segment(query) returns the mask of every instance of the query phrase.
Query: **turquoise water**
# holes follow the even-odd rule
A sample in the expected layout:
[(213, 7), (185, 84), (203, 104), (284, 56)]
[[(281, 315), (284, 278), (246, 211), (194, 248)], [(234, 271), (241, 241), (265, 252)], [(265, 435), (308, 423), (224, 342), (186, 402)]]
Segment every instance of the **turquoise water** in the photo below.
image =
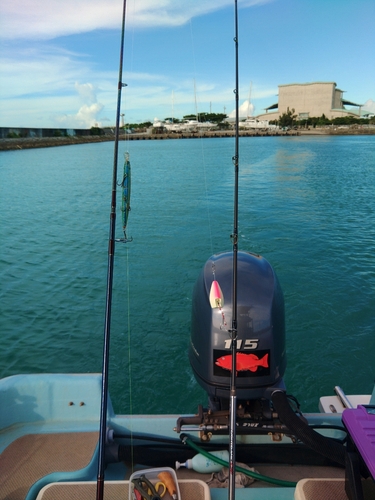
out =
[[(240, 177), (239, 248), (263, 254), (275, 268), (285, 294), (288, 364), (285, 378), (289, 392), (299, 399), (304, 411), (316, 410), (319, 394), (332, 394), (334, 385), (341, 385), (346, 392), (371, 392), (375, 375), (375, 137), (302, 137), (280, 138), (245, 138), (240, 141)], [(192, 375), (187, 355), (189, 339), (191, 295), (194, 282), (206, 259), (213, 253), (231, 248), (234, 144), (232, 139), (196, 139), (121, 143), (119, 151), (129, 150), (132, 167), (132, 196), (128, 232), (134, 242), (116, 245), (114, 296), (110, 368), (110, 391), (117, 412), (192, 413), (207, 399)], [(0, 298), (2, 347), (0, 351), (0, 373), (2, 377), (23, 372), (96, 372), (101, 370), (113, 149), (113, 142), (0, 153), (1, 225)], [(121, 218), (119, 213), (117, 235), (121, 236)]]

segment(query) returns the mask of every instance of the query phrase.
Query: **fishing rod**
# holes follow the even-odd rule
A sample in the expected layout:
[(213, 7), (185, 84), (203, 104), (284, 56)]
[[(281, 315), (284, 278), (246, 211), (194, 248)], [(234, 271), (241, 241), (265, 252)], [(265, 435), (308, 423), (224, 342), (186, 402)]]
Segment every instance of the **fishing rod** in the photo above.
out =
[(232, 325), (229, 331), (231, 336), (231, 345), (232, 363), (230, 383), (230, 414), (229, 437), (229, 483), (228, 496), (229, 500), (235, 500), (236, 448), (236, 413), (237, 407), (236, 384), (236, 374), (237, 368), (236, 364), (237, 348), (237, 270), (238, 244), (238, 188), (239, 166), (239, 82), (238, 47), (238, 11), (237, 0), (234, 0), (235, 41), (235, 88), (234, 92), (235, 96), (235, 152), (233, 157), (234, 171), (234, 215), (233, 232), (231, 236), (233, 247), (233, 273), (232, 284), (233, 288), (232, 293)]
[(108, 395), (109, 359), (110, 334), (112, 301), (113, 277), (115, 246), (116, 201), (117, 181), (118, 153), (120, 122), (120, 118), (121, 98), (122, 88), (126, 86), (122, 81), (122, 77), (124, 46), (125, 25), (126, 11), (126, 0), (123, 0), (122, 25), (120, 51), (119, 73), (115, 135), (112, 186), (109, 239), (108, 252), (108, 258), (106, 300), (104, 332), (103, 360), (102, 365), (102, 385), (101, 400), (100, 423), (99, 438), (97, 483), (96, 494), (96, 500), (103, 500), (104, 496), (105, 454)]

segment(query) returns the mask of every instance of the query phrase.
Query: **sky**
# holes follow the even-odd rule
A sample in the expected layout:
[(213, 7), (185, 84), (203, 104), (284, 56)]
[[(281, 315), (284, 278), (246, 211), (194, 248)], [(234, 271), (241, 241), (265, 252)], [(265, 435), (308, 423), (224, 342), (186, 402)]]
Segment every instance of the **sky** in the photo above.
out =
[[(0, 8), (0, 127), (67, 128), (89, 128), (93, 126), (114, 126), (116, 119), (116, 111), (122, 10), (123, 0), (1, 0)], [(347, 100), (364, 105), (364, 109), (375, 112), (375, 0), (238, 0), (239, 14), (239, 96), (242, 114), (255, 116), (277, 101), (278, 85), (319, 81), (336, 82)], [(138, 123), (171, 117), (178, 118), (198, 112), (231, 113), (235, 106), (234, 45), (234, 0), (127, 0), (125, 43), (122, 81), (127, 84), (122, 93), (121, 111), (127, 123)]]

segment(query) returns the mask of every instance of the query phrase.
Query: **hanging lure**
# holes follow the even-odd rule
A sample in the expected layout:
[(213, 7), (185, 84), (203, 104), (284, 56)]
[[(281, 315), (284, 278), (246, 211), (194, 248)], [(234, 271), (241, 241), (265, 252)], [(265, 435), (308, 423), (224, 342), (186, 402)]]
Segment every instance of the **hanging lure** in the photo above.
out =
[(127, 238), (126, 231), (129, 213), (131, 209), (130, 205), (131, 183), (131, 169), (129, 157), (129, 153), (127, 151), (125, 154), (123, 176), (122, 182), (117, 184), (121, 187), (122, 201), (122, 209), (121, 207), (122, 215), (122, 223), (124, 238), (116, 239), (116, 241), (121, 242), (131, 242), (133, 238)]
[(223, 309), (224, 303), (224, 296), (218, 281), (215, 278), (215, 267), (216, 266), (212, 265), (213, 279), (211, 286), (209, 298), (210, 304), (212, 309), (218, 308), (222, 316), (222, 321), (221, 328), (226, 327), (226, 322), (224, 313)]
[(222, 291), (218, 282), (218, 281), (214, 280), (211, 285), (209, 300), (210, 298), (210, 304), (212, 308), (218, 308), (221, 310), (224, 304), (224, 299)]

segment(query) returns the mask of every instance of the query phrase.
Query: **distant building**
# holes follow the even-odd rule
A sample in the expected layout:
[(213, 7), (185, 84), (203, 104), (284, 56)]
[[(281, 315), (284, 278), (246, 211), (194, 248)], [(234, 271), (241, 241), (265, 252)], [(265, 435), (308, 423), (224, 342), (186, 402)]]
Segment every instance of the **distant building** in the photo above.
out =
[[(329, 119), (346, 116), (354, 116), (359, 117), (362, 105), (353, 103), (343, 98), (344, 91), (338, 89), (335, 82), (311, 82), (311, 83), (279, 85), (278, 102), (266, 108), (266, 112), (255, 117), (260, 120), (276, 120), (283, 114), (290, 110), (294, 109), (294, 114), (301, 120), (311, 117), (320, 117), (324, 114)], [(359, 111), (349, 111), (345, 109), (345, 105), (357, 107)]]

